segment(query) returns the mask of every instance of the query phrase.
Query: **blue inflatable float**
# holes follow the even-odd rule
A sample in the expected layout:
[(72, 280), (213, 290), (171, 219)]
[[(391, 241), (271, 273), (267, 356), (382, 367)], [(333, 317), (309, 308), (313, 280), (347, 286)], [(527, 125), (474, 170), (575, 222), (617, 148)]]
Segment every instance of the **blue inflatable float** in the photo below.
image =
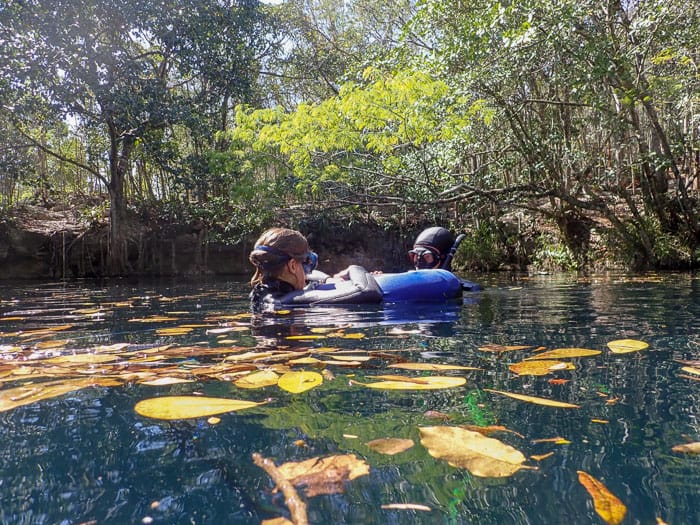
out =
[(471, 291), (481, 289), (478, 285), (460, 279), (450, 271), (439, 269), (409, 271), (400, 273), (372, 274), (360, 266), (349, 266), (348, 280), (325, 282), (321, 281), (303, 289), (291, 292), (282, 297), (272, 300), (274, 309), (288, 306), (374, 304), (383, 303), (426, 303), (445, 302), (459, 298), (464, 290)]
[(417, 270), (398, 273), (391, 273), (375, 275), (375, 279), (381, 290), (384, 302), (442, 302), (461, 296), (463, 289), (462, 281), (450, 271), (439, 269)]

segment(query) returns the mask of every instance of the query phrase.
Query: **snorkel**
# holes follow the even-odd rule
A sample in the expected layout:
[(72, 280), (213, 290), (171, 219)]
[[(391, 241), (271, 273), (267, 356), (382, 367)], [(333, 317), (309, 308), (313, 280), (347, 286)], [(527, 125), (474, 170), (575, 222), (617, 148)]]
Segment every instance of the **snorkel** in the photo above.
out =
[(440, 268), (451, 271), (451, 262), (454, 256), (457, 251), (459, 246), (466, 236), (465, 234), (459, 234), (455, 240)]

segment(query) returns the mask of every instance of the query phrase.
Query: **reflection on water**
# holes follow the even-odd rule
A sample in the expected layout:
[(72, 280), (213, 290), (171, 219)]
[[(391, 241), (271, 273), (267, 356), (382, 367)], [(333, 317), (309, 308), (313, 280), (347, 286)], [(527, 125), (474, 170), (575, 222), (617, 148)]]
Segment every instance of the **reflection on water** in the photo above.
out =
[[(269, 476), (251, 462), (251, 453), (258, 452), (278, 463), (351, 452), (371, 464), (370, 474), (348, 482), (345, 493), (308, 499), (310, 523), (600, 524), (590, 497), (576, 477), (579, 469), (597, 478), (627, 506), (626, 523), (655, 523), (658, 517), (672, 524), (700, 522), (700, 459), (672, 452), (673, 445), (700, 440), (698, 391), (700, 384), (681, 370), (683, 361), (700, 360), (700, 279), (690, 274), (631, 278), (612, 277), (581, 280), (549, 277), (522, 279), (491, 278), (484, 291), (453, 304), (295, 310), (254, 324), (240, 314), (247, 312), (246, 284), (223, 282), (126, 284), (75, 283), (4, 286), (0, 289), (0, 393), (24, 385), (29, 393), (14, 396), (18, 407), (0, 412), (0, 524), (73, 523), (223, 523), (257, 524), (266, 519), (288, 514), (283, 497), (272, 492)], [(419, 427), (438, 425), (499, 425), (505, 429), (490, 435), (524, 452), (531, 467), (507, 478), (480, 478), (430, 456), (420, 443)], [(329, 361), (343, 355), (367, 356), (360, 366), (326, 365), (290, 365), (295, 369), (328, 369), (322, 386), (301, 394), (291, 394), (275, 387), (243, 391), (222, 375), (204, 374), (243, 352), (285, 349)], [(192, 393), (258, 401), (271, 398), (269, 405), (221, 416), (218, 424), (209, 424), (205, 418), (168, 422), (136, 416), (133, 404), (149, 397)], [(431, 374), (388, 368), (399, 361), (463, 364), (479, 370), (439, 372), (468, 378), (464, 387), (426, 391), (387, 391), (366, 389), (358, 385), (385, 373), (420, 377)], [(507, 366), (537, 353), (536, 348), (598, 348), (600, 356), (569, 359), (577, 368), (541, 376), (515, 376)], [(92, 377), (121, 376), (123, 385), (83, 388), (24, 405), (21, 398), (64, 373)], [(372, 451), (365, 443), (380, 437), (410, 438), (415, 446), (393, 457)], [(522, 402), (485, 390), (492, 389), (576, 403), (579, 409), (562, 409)], [(611, 354), (605, 343), (617, 338), (648, 341), (649, 349), (631, 354)], [(114, 361), (66, 365), (51, 358), (90, 353), (114, 353)], [(148, 373), (188, 377), (193, 382), (156, 386), (142, 384)], [(429, 506), (431, 511), (381, 509), (388, 503), (414, 503)], [(487, 344), (528, 345), (529, 349), (498, 352), (479, 350)], [(162, 329), (181, 327), (177, 336)]]

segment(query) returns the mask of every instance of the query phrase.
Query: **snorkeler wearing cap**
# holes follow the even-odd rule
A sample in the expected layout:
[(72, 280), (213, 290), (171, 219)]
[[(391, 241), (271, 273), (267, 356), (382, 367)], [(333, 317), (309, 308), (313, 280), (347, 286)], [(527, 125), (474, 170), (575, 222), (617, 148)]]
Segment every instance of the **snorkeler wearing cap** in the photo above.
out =
[(271, 228), (263, 233), (257, 240), (248, 258), (256, 269), (251, 281), (252, 290), (250, 294), (251, 307), (254, 312), (270, 311), (280, 307), (298, 305), (352, 303), (378, 303), (382, 301), (382, 293), (376, 282), (369, 272), (360, 266), (351, 266), (345, 271), (349, 278), (337, 287), (323, 287), (318, 285), (330, 280), (327, 275), (315, 270), (319, 258), (309, 247), (307, 239), (298, 231), (286, 228)]

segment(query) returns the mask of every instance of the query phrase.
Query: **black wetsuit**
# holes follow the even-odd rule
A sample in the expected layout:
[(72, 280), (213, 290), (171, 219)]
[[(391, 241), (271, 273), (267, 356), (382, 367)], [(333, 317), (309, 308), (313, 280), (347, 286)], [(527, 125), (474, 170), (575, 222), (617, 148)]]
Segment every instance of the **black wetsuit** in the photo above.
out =
[(291, 284), (274, 278), (268, 278), (254, 287), (250, 294), (252, 312), (256, 313), (273, 310), (280, 307), (285, 307), (324, 304), (345, 304), (380, 303), (383, 299), (383, 293), (373, 276), (362, 267), (358, 266), (350, 266), (348, 270), (349, 280), (331, 284), (315, 283), (301, 290), (295, 290)]

